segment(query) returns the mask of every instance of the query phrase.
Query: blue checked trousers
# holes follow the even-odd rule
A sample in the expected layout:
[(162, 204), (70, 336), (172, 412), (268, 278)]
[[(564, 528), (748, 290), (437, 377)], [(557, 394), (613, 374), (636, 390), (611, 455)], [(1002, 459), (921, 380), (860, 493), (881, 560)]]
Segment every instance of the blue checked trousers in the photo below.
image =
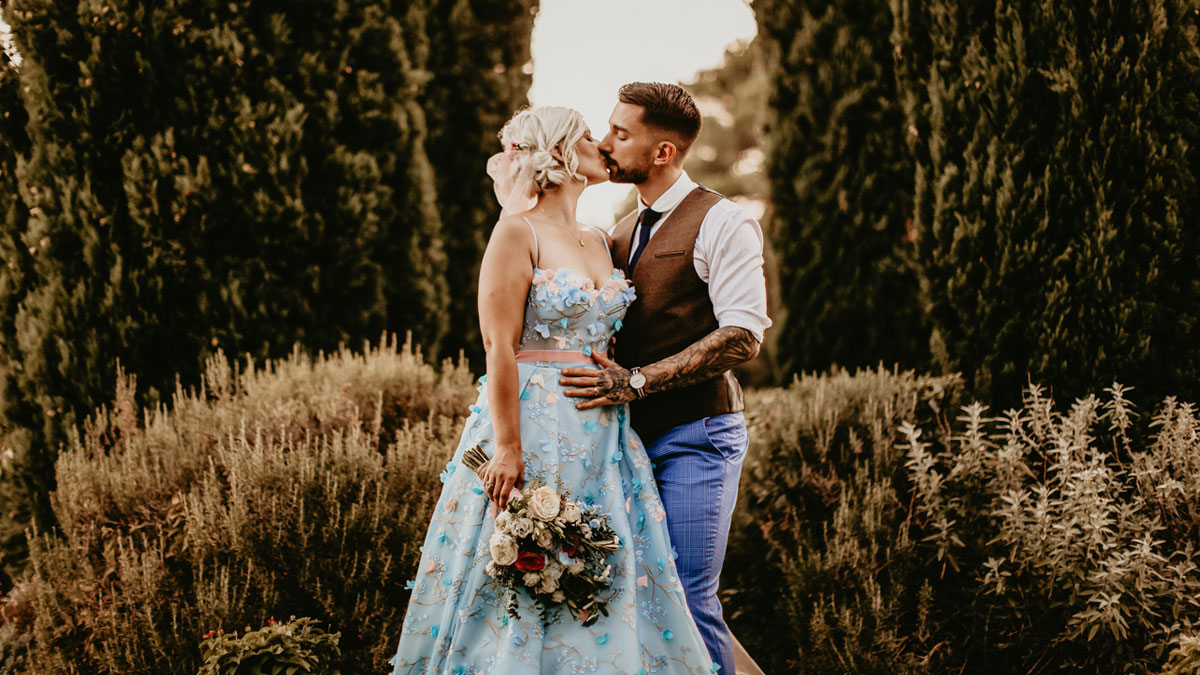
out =
[(729, 413), (706, 418), (674, 427), (652, 440), (644, 439), (665, 510), (670, 540), (678, 555), (676, 563), (691, 612), (713, 659), (721, 666), (720, 673), (730, 675), (734, 674), (732, 638), (724, 619), (717, 595), (718, 583), (726, 549), (731, 517), (736, 502), (740, 472), (749, 441), (743, 413)]

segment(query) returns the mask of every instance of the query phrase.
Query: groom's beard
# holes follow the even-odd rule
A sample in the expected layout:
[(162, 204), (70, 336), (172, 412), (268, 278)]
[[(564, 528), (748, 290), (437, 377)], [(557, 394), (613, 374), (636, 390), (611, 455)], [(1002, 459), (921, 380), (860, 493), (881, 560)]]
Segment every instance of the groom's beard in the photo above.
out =
[(640, 184), (648, 180), (651, 166), (650, 161), (641, 166), (623, 166), (606, 156), (605, 158), (609, 175), (609, 180), (614, 183)]

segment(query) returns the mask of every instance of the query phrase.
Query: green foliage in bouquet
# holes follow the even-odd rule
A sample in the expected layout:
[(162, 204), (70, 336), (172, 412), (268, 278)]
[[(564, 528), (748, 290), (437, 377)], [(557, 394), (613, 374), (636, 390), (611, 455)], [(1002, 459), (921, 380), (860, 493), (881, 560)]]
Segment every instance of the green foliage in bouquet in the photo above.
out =
[(142, 383), (137, 403), (150, 406), (170, 396), (177, 375), (190, 387), (197, 382), (207, 356), (218, 350), (261, 358), (283, 358), (297, 341), (314, 350), (370, 339), (387, 329), (412, 331), (419, 343), (435, 352), (444, 330), (445, 263), (418, 92), (425, 78), (423, 16), (403, 1), (187, 2), (13, 0), (4, 9), (23, 60), (19, 73), (21, 96), (2, 104), (8, 113), (20, 107), (26, 136), (0, 137), (1, 154), (19, 153), (16, 176), (22, 208), (6, 210), (0, 255), (15, 270), (0, 287), (5, 339), (0, 345), (2, 445), (14, 453), (12, 483), (22, 494), (0, 504), (0, 533), (12, 542), (27, 522), (11, 516), (32, 503), (43, 526), (53, 522), (49, 502), (55, 456), (77, 425), (114, 390), (117, 361), (135, 369)]
[(777, 329), (779, 372), (784, 382), (795, 372), (824, 371), (835, 365), (845, 368), (867, 367), (882, 362), (908, 368), (924, 367), (928, 360), (928, 341), (910, 230), (913, 193), (913, 162), (904, 143), (904, 111), (898, 100), (891, 45), (892, 19), (886, 3), (856, 0), (755, 0), (754, 7), (759, 29), (757, 40), (771, 78), (767, 140), (771, 206), (770, 228), (778, 269), (782, 314)]
[(977, 398), (1002, 408), (1019, 403), (1019, 392), (1030, 380), (1052, 385), (1057, 396), (1083, 397), (1114, 379), (1131, 386), (1148, 402), (1173, 394), (1200, 401), (1200, 279), (1195, 272), (1200, 246), (1195, 230), (1200, 215), (1200, 5), (1194, 0), (1154, 0), (1131, 3), (1066, 3), (1047, 0), (988, 2), (892, 1), (895, 24), (892, 48), (907, 120), (906, 133), (916, 163), (913, 213), (924, 295), (935, 331), (935, 353), (946, 372), (962, 371)]
[(260, 625), (271, 615), (311, 616), (339, 632), (345, 672), (381, 672), (393, 652), (409, 594), (406, 589), (437, 495), (438, 473), (452, 452), (466, 408), (475, 395), (466, 367), (445, 363), (440, 374), (410, 348), (391, 341), (357, 355), (347, 350), (311, 359), (298, 351), (286, 360), (238, 365), (212, 357), (198, 391), (177, 390), (171, 408), (136, 411), (133, 378), (122, 375), (114, 403), (99, 410), (59, 459), (54, 506), (61, 530), (36, 533), (29, 546), (33, 570), (25, 581), (32, 620), (31, 673), (194, 674), (201, 665), (196, 644), (212, 628)]
[(317, 622), (307, 618), (292, 618), (286, 623), (279, 623), (271, 619), (260, 629), (252, 631), (248, 625), (242, 635), (213, 631), (201, 644), (203, 663), (197, 675), (341, 675), (336, 665), (342, 656), (338, 645), (340, 633), (328, 634), (317, 626)]

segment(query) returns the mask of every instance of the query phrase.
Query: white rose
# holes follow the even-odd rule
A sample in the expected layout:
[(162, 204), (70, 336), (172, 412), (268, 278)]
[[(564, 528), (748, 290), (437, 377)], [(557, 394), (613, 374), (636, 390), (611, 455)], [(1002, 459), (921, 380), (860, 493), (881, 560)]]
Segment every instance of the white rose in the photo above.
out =
[(532, 495), (530, 502), (530, 509), (535, 517), (541, 520), (546, 521), (554, 519), (559, 513), (561, 506), (561, 499), (557, 492), (551, 487), (547, 486), (543, 486), (535, 490)]
[(547, 565), (543, 573), (547, 576), (551, 577), (556, 580), (562, 576), (564, 569), (562, 563), (557, 560), (551, 560)]
[(509, 528), (509, 533), (516, 537), (521, 538), (525, 537), (532, 533), (533, 529), (533, 522), (527, 518), (519, 518), (512, 521)]
[(543, 575), (540, 588), (538, 590), (543, 593), (552, 593), (558, 590), (558, 580), (554, 578)]
[(518, 548), (514, 539), (507, 535), (495, 531), (489, 541), (489, 550), (494, 562), (498, 565), (506, 566), (512, 564), (517, 560), (518, 554)]
[(561, 514), (561, 519), (566, 523), (574, 523), (579, 521), (581, 514), (578, 506), (575, 502), (567, 501), (563, 503)]
[(538, 545), (544, 548), (549, 548), (553, 543), (553, 533), (547, 529), (539, 529), (535, 534), (534, 538)]
[(526, 572), (523, 577), (523, 582), (525, 586), (532, 587), (536, 586), (541, 583), (542, 577), (540, 573), (534, 572)]
[(584, 563), (580, 561), (576, 560), (567, 565), (566, 569), (569, 574), (575, 575), (579, 575), (584, 571), (585, 567)]
[(507, 531), (508, 526), (512, 523), (512, 517), (509, 511), (505, 510), (498, 514), (495, 519), (495, 529), (501, 531)]

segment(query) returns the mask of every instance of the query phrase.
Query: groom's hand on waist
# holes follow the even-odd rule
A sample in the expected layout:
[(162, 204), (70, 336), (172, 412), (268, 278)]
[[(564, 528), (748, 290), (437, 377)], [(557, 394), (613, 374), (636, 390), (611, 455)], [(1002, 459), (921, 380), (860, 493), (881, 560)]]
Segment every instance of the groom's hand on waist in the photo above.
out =
[(629, 383), (631, 372), (598, 352), (593, 352), (593, 359), (604, 369), (600, 370), (585, 368), (566, 368), (561, 371), (559, 385), (575, 388), (564, 390), (564, 396), (585, 399), (576, 403), (576, 409), (584, 410), (606, 405), (612, 405), (626, 403), (635, 399), (636, 395)]

